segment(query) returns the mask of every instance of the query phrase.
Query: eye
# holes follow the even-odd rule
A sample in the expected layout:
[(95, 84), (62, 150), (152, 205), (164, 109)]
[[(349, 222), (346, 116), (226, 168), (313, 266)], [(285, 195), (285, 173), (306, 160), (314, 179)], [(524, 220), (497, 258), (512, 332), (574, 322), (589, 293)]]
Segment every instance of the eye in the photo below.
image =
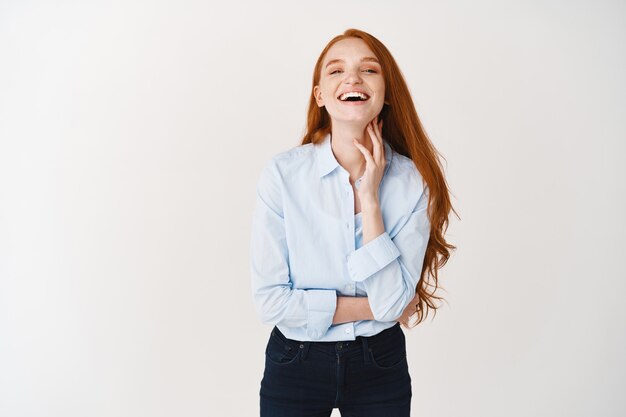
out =
[(371, 73), (377, 73), (377, 71), (373, 69), (367, 69), (365, 70), (366, 72), (371, 71)]
[(330, 72), (331, 75), (339, 71), (342, 71), (338, 69), (335, 69), (337, 70), (332, 70), (334, 71)]

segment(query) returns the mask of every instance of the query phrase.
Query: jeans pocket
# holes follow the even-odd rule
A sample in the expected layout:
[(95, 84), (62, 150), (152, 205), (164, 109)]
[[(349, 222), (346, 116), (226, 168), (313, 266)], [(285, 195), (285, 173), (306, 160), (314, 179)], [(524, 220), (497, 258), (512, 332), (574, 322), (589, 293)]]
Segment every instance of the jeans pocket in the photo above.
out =
[(282, 366), (296, 363), (300, 357), (302, 350), (302, 346), (299, 342), (281, 339), (273, 330), (268, 341), (265, 353), (268, 361), (273, 364)]
[(391, 351), (387, 352), (381, 351), (375, 351), (370, 348), (370, 358), (374, 366), (379, 369), (393, 369), (403, 364), (406, 360), (406, 351)]
[(397, 345), (386, 345), (371, 347), (369, 349), (369, 356), (374, 367), (385, 370), (390, 370), (405, 364), (407, 359), (406, 348), (402, 343)]

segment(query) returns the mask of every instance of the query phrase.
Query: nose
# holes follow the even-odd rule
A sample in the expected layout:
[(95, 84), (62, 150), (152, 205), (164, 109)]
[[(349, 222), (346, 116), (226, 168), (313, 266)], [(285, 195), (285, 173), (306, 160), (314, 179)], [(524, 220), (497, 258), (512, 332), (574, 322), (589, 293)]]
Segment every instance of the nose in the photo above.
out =
[(353, 84), (361, 83), (362, 81), (359, 70), (351, 70), (346, 72), (346, 77), (345, 81), (348, 83)]

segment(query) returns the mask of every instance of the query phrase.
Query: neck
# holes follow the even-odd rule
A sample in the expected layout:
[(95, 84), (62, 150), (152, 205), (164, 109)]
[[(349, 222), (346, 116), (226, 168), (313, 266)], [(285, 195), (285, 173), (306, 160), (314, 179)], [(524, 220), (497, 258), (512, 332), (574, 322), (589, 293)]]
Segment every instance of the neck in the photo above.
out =
[(351, 183), (362, 176), (365, 170), (366, 161), (360, 150), (353, 143), (354, 138), (367, 149), (371, 153), (373, 153), (373, 145), (369, 134), (366, 130), (367, 124), (343, 124), (333, 121), (332, 125), (331, 134), (332, 139), (331, 144), (332, 150), (339, 164), (349, 173)]

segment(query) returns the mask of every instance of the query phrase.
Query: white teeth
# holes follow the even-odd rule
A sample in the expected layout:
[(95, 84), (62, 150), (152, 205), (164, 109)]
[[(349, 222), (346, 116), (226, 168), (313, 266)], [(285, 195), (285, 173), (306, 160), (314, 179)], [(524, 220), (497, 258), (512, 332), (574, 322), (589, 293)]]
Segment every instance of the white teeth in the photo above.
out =
[(360, 92), (348, 92), (341, 95), (340, 95), (339, 99), (343, 101), (350, 97), (358, 97), (364, 100), (368, 100), (368, 96)]

